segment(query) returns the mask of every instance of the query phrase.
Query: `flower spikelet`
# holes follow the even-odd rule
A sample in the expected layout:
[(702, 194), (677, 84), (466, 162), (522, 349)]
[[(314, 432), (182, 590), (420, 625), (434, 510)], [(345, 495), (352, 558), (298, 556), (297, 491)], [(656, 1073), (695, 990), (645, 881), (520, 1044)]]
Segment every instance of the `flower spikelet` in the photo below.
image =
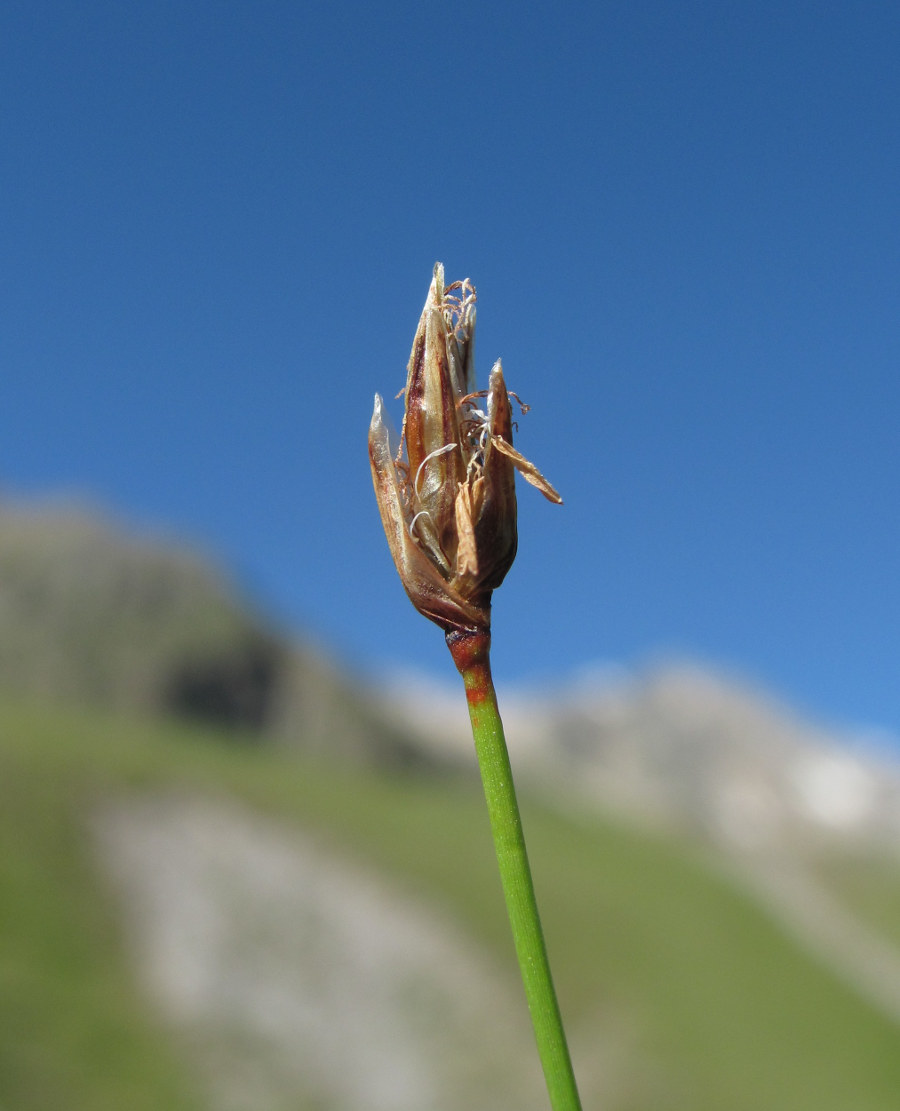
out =
[(491, 592), (501, 584), (515, 557), (517, 548), (515, 470), (553, 502), (562, 503), (559, 495), (535, 467), (514, 448), (511, 404), (500, 361), (494, 364), (486, 391), (475, 392), (474, 368), (475, 289), (468, 279), (445, 286), (443, 265), (437, 264), (414, 338), (405, 390), (405, 413), (399, 446), (394, 443), (381, 399), (377, 394), (369, 434), (369, 451), (376, 497), (390, 548), (404, 587), (418, 610), (449, 632), (489, 632)]

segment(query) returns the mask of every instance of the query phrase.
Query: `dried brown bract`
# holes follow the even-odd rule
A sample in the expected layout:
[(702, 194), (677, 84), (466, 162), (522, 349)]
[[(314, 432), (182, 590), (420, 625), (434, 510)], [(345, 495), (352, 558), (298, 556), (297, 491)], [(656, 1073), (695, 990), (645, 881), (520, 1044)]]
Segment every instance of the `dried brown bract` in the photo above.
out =
[(517, 548), (515, 470), (553, 502), (562, 503), (559, 495), (535, 467), (513, 448), (511, 403), (499, 360), (492, 369), (487, 391), (475, 392), (474, 364), (475, 291), (468, 279), (445, 287), (443, 265), (437, 264), (413, 343), (405, 392), (405, 415), (399, 448), (392, 443), (380, 396), (376, 395), (369, 435), (369, 450), (375, 491), (387, 539), (403, 585), (417, 609), (449, 632), (488, 632), (491, 592), (502, 582), (515, 557)]

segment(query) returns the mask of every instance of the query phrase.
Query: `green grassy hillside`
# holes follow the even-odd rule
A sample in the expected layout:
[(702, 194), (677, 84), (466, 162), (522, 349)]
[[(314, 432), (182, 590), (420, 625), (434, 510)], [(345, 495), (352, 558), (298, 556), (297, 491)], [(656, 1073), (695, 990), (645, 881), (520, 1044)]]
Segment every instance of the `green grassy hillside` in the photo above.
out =
[(865, 854), (859, 850), (823, 855), (817, 864), (820, 876), (840, 899), (862, 920), (900, 949), (900, 862), (895, 854), (887, 852)]
[[(315, 832), (320, 841), (421, 893), (467, 926), (503, 968), (513, 960), (477, 777), (396, 776), (226, 741), (213, 731), (7, 704), (0, 706), (0, 1108), (85, 1111), (200, 1108), (204, 1106), (187, 1051), (142, 1001), (110, 895), (93, 868), (87, 824), (97, 800), (166, 788), (234, 798), (268, 815)], [(603, 1111), (894, 1111), (900, 1090), (900, 1030), (861, 1001), (781, 933), (750, 899), (721, 880), (684, 844), (640, 834), (598, 819), (563, 815), (526, 796), (522, 807), (563, 1010), (569, 1020), (577, 1067), (587, 1076), (597, 1073)], [(604, 1054), (610, 1031), (622, 1031), (614, 1062), (615, 1084), (603, 1084)]]

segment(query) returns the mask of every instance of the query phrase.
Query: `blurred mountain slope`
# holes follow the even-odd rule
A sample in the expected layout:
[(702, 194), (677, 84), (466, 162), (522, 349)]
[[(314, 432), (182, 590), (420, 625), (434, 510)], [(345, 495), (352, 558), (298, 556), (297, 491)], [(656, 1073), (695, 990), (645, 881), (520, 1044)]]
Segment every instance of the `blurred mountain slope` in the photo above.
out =
[(91, 508), (80, 506), (17, 506), (0, 503), (0, 693), (67, 705), (79, 705), (140, 714), (171, 715), (204, 721), (306, 748), (348, 753), (356, 757), (401, 760), (421, 758), (401, 729), (387, 725), (376, 710), (366, 704), (354, 685), (318, 652), (284, 636), (259, 617), (214, 562), (173, 541), (135, 533)]
[(284, 648), (232, 601), (220, 576), (198, 558), (177, 547), (147, 538), (134, 538), (93, 511), (66, 507), (55, 510), (0, 508), (0, 682), (4, 691), (121, 709), (186, 712), (252, 726), (264, 723), (269, 695), (283, 665)]
[[(0, 704), (0, 784), (16, 805), (5, 805), (0, 826), (0, 1059), (0, 1105), (18, 1108), (197, 1107), (235, 1111), (259, 1107), (369, 1111), (394, 1095), (393, 1107), (435, 1110), (542, 1106), (530, 1037), (511, 1036), (524, 1017), (477, 777), (398, 777), (348, 762), (323, 761), (274, 747), (222, 743), (216, 732), (162, 722), (143, 724), (89, 712), (12, 707)], [(892, 1111), (900, 1085), (900, 1029), (815, 959), (690, 843), (674, 836), (640, 833), (614, 820), (548, 809), (526, 793), (523, 805), (548, 940), (587, 1105), (618, 1111), (792, 1111), (807, 1105), (822, 1111)], [(448, 982), (422, 980), (423, 927), (451, 976), (461, 1013), (483, 1056), (480, 1065), (443, 1035), (426, 1036)], [(338, 1006), (356, 1015), (337, 1039), (314, 1025)], [(372, 1053), (389, 1030), (403, 1044)], [(143, 1102), (128, 1099), (128, 1084), (142, 1085)], [(528, 1099), (517, 1095), (522, 1077), (531, 1077)], [(138, 985), (147, 992), (144, 1013), (135, 1004)], [(393, 1081), (377, 1070), (393, 1060)], [(46, 1096), (71, 1090), (69, 1102)], [(316, 1051), (314, 1069), (301, 1063)]]
[[(296, 647), (252, 614), (222, 574), (177, 544), (139, 538), (89, 511), (3, 508), (0, 522), (0, 1106), (33, 1111), (47, 1107), (304, 1111), (443, 1110), (542, 1106), (530, 1038), (517, 1035), (524, 1014), (462, 699), (413, 698), (397, 719), (308, 645)], [(898, 863), (891, 855), (891, 775), (752, 689), (681, 664), (598, 686), (580, 685), (503, 702), (546, 930), (587, 1105), (618, 1111), (845, 1111), (893, 1111), (900, 1086), (900, 1039), (889, 941), (874, 965), (861, 950), (855, 912), (884, 938), (900, 936)], [(862, 886), (844, 881), (872, 857), (872, 845), (884, 850)], [(455, 764), (459, 774), (420, 776), (408, 771)]]
[[(558, 684), (533, 694), (514, 689), (500, 691), (504, 721), (517, 771), (543, 785), (654, 824), (690, 829), (733, 851), (766, 852), (824, 841), (900, 847), (900, 760), (889, 751), (866, 748), (853, 736), (814, 723), (740, 677), (686, 660), (666, 659), (630, 673), (619, 667), (597, 677)], [(433, 745), (449, 759), (465, 757), (470, 747), (468, 720), (454, 689), (407, 675), (390, 687), (383, 708), (402, 728), (434, 737)], [(502, 653), (502, 640), (497, 638), (494, 651)]]

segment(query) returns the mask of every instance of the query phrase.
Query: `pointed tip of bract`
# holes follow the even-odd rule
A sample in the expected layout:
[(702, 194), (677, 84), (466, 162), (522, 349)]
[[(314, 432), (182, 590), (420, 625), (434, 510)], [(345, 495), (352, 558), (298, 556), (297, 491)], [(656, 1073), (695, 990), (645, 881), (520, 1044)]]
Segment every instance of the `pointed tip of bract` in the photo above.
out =
[(369, 431), (369, 437), (370, 445), (374, 440), (383, 439), (388, 446), (389, 450), (393, 449), (396, 436), (389, 414), (385, 411), (381, 395), (376, 393), (374, 397), (374, 406)]
[(509, 410), (509, 394), (505, 382), (501, 361), (498, 359), (494, 364), (489, 375), (487, 405), (489, 415), (494, 422), (499, 412), (498, 405), (506, 411), (502, 433), (511, 443), (512, 433), (511, 414)]
[(429, 293), (429, 299), (433, 301), (436, 305), (441, 305), (443, 301), (445, 285), (444, 265), (440, 262), (435, 262), (433, 270), (433, 277)]
[(374, 407), (369, 430), (369, 438), (370, 446), (376, 442), (384, 444), (391, 458), (398, 454), (400, 441), (398, 434), (389, 412), (385, 409), (383, 399), (377, 392), (374, 396)]

